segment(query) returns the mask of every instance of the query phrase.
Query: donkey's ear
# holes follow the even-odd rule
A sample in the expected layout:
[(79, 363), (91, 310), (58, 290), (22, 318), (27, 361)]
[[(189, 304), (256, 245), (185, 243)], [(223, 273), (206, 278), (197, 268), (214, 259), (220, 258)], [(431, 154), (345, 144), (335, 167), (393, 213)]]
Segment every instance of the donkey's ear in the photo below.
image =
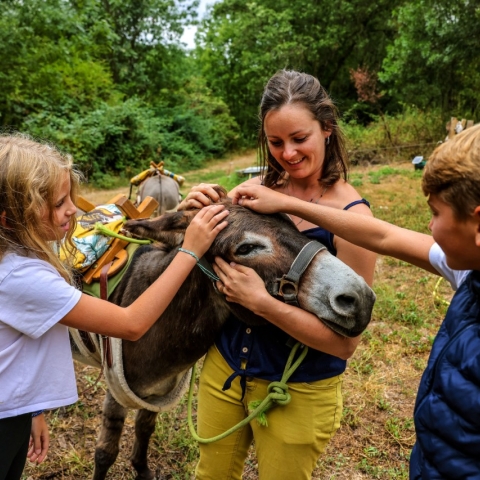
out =
[(227, 198), (227, 190), (223, 187), (217, 184), (218, 185), (214, 185), (213, 188), (218, 194), (220, 198), (219, 202), (220, 202), (226, 198)]
[(156, 218), (150, 219), (128, 220), (124, 225), (124, 230), (128, 232), (133, 236), (137, 238), (141, 238), (168, 243), (177, 244), (182, 242), (186, 230), (192, 219), (198, 212), (198, 210), (183, 211), (168, 213)]

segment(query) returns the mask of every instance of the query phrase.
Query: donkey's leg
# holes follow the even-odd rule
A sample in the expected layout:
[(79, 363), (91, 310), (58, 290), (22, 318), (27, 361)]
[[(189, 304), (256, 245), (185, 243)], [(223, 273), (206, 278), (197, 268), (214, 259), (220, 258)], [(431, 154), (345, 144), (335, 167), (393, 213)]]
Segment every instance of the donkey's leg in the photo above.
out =
[(154, 431), (157, 413), (142, 409), (137, 412), (135, 423), (135, 441), (131, 459), (132, 464), (137, 472), (136, 480), (153, 480), (155, 477), (153, 472), (149, 468), (147, 462), (147, 452), (150, 438)]
[(95, 464), (93, 480), (105, 480), (108, 470), (116, 460), (119, 450), (119, 443), (125, 419), (127, 413), (127, 409), (118, 404), (111, 395), (108, 390), (104, 402), (102, 418), (102, 427), (97, 442), (95, 452)]

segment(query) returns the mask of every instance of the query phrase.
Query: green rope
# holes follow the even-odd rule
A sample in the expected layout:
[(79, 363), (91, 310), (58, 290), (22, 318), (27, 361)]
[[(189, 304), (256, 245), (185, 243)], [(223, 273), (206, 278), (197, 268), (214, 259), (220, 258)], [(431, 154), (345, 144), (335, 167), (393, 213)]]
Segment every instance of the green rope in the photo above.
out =
[(114, 237), (131, 243), (142, 244), (148, 244), (152, 243), (151, 240), (136, 239), (119, 234), (109, 229), (103, 224), (100, 222), (96, 222), (95, 227), (95, 231), (102, 234), (106, 236)]
[(444, 305), (449, 306), (450, 304), (450, 302), (441, 297), (438, 293), (438, 288), (440, 284), (443, 279), (443, 277), (440, 277), (437, 281), (434, 288), (433, 293), (434, 302), (435, 301), (437, 301)]
[(264, 400), (251, 402), (249, 405), (250, 414), (240, 422), (223, 433), (211, 438), (206, 439), (199, 437), (195, 430), (192, 418), (192, 403), (196, 372), (196, 365), (194, 365), (191, 378), (188, 399), (188, 424), (190, 432), (194, 439), (200, 443), (212, 443), (228, 436), (243, 427), (256, 417), (258, 422), (264, 426), (268, 426), (266, 419), (266, 413), (270, 408), (276, 404), (281, 405), (287, 405), (291, 400), (291, 396), (288, 392), (288, 388), (287, 381), (304, 359), (308, 352), (308, 347), (304, 347), (297, 360), (292, 364), (293, 360), (298, 349), (302, 344), (298, 341), (292, 349), (290, 354), (282, 377), (279, 382), (271, 382), (267, 388), (268, 394)]

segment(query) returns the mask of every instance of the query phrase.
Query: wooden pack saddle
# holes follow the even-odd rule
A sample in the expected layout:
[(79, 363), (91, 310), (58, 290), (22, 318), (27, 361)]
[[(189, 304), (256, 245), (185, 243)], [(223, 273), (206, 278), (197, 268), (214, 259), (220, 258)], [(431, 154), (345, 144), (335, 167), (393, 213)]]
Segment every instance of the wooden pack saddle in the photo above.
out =
[[(103, 274), (107, 277), (111, 277), (121, 270), (127, 262), (128, 256), (126, 249), (128, 245), (128, 241), (116, 238), (114, 238), (107, 251), (93, 264), (84, 272), (82, 280), (85, 284), (89, 285), (95, 280), (100, 281), (104, 267), (109, 266)], [(150, 217), (159, 204), (153, 197), (146, 197), (141, 204), (137, 207), (123, 194), (119, 194), (106, 203), (117, 205), (115, 206), (122, 212), (127, 219), (133, 219), (146, 218)], [(77, 207), (86, 212), (93, 210), (96, 206), (83, 197), (79, 196), (77, 202)]]

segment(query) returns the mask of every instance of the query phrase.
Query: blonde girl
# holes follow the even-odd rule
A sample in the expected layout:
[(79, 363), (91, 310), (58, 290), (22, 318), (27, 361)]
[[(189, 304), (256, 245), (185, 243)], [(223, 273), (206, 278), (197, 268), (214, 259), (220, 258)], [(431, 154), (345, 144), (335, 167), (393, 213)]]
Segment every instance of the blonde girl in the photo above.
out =
[[(64, 238), (66, 246), (73, 247), (70, 241), (75, 225), (75, 201), (81, 176), (73, 166), (71, 157), (63, 154), (53, 146), (36, 142), (25, 135), (0, 136), (0, 456), (0, 480), (20, 480), (26, 459), (40, 463), (45, 458), (49, 443), (49, 434), (42, 411), (74, 403), (77, 399), (76, 383), (68, 336), (69, 327), (134, 341), (140, 338), (162, 314), (196, 263), (192, 255), (180, 252), (161, 276), (130, 306), (123, 308), (108, 302), (83, 294), (72, 285), (72, 274), (68, 267), (60, 262), (53, 247)], [(225, 220), (228, 213), (222, 205), (201, 210), (186, 231), (183, 247), (201, 258), (217, 235), (228, 224)]]

